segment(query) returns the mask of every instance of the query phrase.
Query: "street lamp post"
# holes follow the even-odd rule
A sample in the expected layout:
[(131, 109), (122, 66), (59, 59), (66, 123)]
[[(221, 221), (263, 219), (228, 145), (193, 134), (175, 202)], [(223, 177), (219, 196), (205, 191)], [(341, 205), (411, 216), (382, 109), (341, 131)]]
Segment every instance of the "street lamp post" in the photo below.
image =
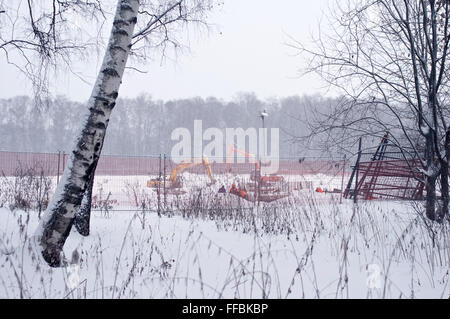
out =
[(265, 154), (265, 149), (266, 139), (265, 132), (265, 128), (264, 121), (266, 116), (267, 118), (268, 114), (264, 109), (260, 114), (261, 120), (262, 120), (263, 138), (263, 151), (261, 156), (260, 157), (260, 172), (261, 170), (261, 159)]
[(261, 189), (261, 180), (262, 174), (261, 176), (262, 162), (262, 157), (265, 156), (265, 146), (266, 142), (265, 129), (264, 120), (266, 119), (264, 118), (268, 116), (268, 114), (265, 109), (264, 111), (261, 112), (260, 115), (262, 121), (263, 137), (263, 149), (262, 156), (260, 153), (259, 160), (259, 170), (258, 175), (259, 177), (257, 178), (258, 182), (258, 205), (259, 207), (261, 193), (260, 195)]

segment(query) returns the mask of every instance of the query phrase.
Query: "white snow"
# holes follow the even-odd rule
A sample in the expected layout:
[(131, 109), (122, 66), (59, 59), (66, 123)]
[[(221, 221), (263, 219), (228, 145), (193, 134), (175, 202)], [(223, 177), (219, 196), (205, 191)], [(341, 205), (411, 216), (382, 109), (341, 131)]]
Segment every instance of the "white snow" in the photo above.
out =
[[(91, 235), (85, 238), (72, 231), (64, 248), (68, 261), (76, 248), (80, 255), (79, 272), (73, 278), (73, 267), (52, 269), (43, 264), (29, 244), (28, 237), (38, 225), (37, 214), (0, 208), (0, 298), (7, 298), (223, 298), (450, 298), (449, 274), (450, 258), (449, 254), (448, 229), (433, 229), (437, 233), (434, 246), (423, 222), (408, 203), (370, 201), (359, 204), (357, 211), (351, 202), (345, 201), (342, 205), (334, 204), (314, 205), (277, 211), (276, 216), (262, 210), (244, 211), (245, 214), (253, 214), (256, 227), (252, 229), (235, 225), (240, 219), (183, 218), (179, 215), (158, 217), (156, 213), (112, 211), (107, 215), (94, 211), (91, 221)], [(280, 230), (275, 233), (262, 232), (274, 218), (291, 227), (289, 234)], [(380, 269), (379, 277), (372, 269)], [(242, 218), (243, 224), (251, 220)]]

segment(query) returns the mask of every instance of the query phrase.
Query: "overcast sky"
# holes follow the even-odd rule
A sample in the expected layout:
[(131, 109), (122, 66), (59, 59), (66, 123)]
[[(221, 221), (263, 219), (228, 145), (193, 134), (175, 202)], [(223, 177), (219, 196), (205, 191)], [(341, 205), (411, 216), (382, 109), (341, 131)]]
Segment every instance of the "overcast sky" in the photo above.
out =
[[(205, 97), (213, 96), (227, 100), (232, 99), (238, 92), (254, 92), (261, 98), (318, 93), (324, 93), (323, 84), (317, 79), (310, 77), (299, 78), (297, 71), (304, 61), (301, 56), (293, 56), (293, 52), (284, 44), (289, 40), (288, 36), (305, 41), (311, 38), (311, 32), (315, 32), (321, 18), (328, 8), (329, 0), (225, 0), (223, 9), (212, 15), (210, 21), (220, 28), (212, 28), (209, 35), (203, 34), (198, 40), (191, 36), (191, 52), (179, 56), (175, 63), (169, 60), (161, 64), (159, 60), (140, 67), (149, 73), (143, 74), (127, 70), (120, 91), (120, 97), (134, 97), (144, 93), (159, 99), (187, 98), (197, 96)], [(91, 84), (87, 84), (65, 71), (56, 79), (58, 84), (57, 89), (52, 93), (65, 95), (74, 100), (86, 101), (89, 97), (99, 65), (98, 61), (85, 61), (73, 67)], [(0, 99), (21, 94), (29, 94), (31, 88), (24, 77), (19, 74), (13, 67), (6, 64), (3, 56), (0, 56)]]

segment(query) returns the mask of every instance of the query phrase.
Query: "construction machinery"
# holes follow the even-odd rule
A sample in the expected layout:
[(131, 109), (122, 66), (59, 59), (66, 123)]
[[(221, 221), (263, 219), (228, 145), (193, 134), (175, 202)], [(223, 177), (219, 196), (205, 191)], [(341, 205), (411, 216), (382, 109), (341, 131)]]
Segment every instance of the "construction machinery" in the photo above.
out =
[(247, 200), (252, 201), (257, 201), (270, 202), (289, 196), (289, 188), (283, 177), (278, 175), (269, 175), (261, 176), (261, 166), (252, 154), (238, 149), (234, 144), (230, 144), (227, 154), (226, 163), (227, 172), (231, 172), (230, 164), (232, 155), (236, 153), (243, 155), (248, 158), (253, 158), (255, 169), (250, 172), (250, 181), (237, 183), (233, 183), (230, 189), (230, 193)]
[(207, 186), (217, 183), (213, 176), (211, 166), (209, 162), (207, 157), (204, 156), (201, 161), (197, 161), (193, 159), (189, 162), (184, 162), (177, 165), (172, 171), (168, 179), (160, 178), (152, 179), (147, 181), (147, 187), (155, 189), (156, 192), (164, 188), (168, 194), (181, 194), (186, 193), (181, 189), (183, 186), (183, 181), (182, 183), (181, 173), (188, 168), (196, 166), (203, 164), (204, 167), (211, 182)]

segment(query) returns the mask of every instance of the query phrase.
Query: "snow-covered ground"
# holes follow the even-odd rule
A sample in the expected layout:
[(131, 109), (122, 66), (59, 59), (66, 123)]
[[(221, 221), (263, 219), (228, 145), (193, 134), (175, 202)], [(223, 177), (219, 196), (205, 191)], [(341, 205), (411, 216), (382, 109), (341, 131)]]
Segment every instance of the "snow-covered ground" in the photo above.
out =
[(434, 226), (429, 230), (409, 203), (371, 201), (354, 206), (351, 202), (320, 204), (314, 198), (324, 194), (312, 195), (309, 206), (270, 209), (265, 205), (253, 210), (197, 214), (189, 213), (159, 216), (155, 213), (136, 211), (93, 212), (90, 237), (83, 238), (73, 229), (64, 248), (66, 259), (70, 262), (75, 252), (79, 254), (79, 262), (64, 268), (52, 269), (43, 264), (30, 239), (38, 223), (37, 213), (0, 209), (0, 297), (7, 298), (266, 298), (450, 298), (449, 272), (450, 256), (448, 227)]

